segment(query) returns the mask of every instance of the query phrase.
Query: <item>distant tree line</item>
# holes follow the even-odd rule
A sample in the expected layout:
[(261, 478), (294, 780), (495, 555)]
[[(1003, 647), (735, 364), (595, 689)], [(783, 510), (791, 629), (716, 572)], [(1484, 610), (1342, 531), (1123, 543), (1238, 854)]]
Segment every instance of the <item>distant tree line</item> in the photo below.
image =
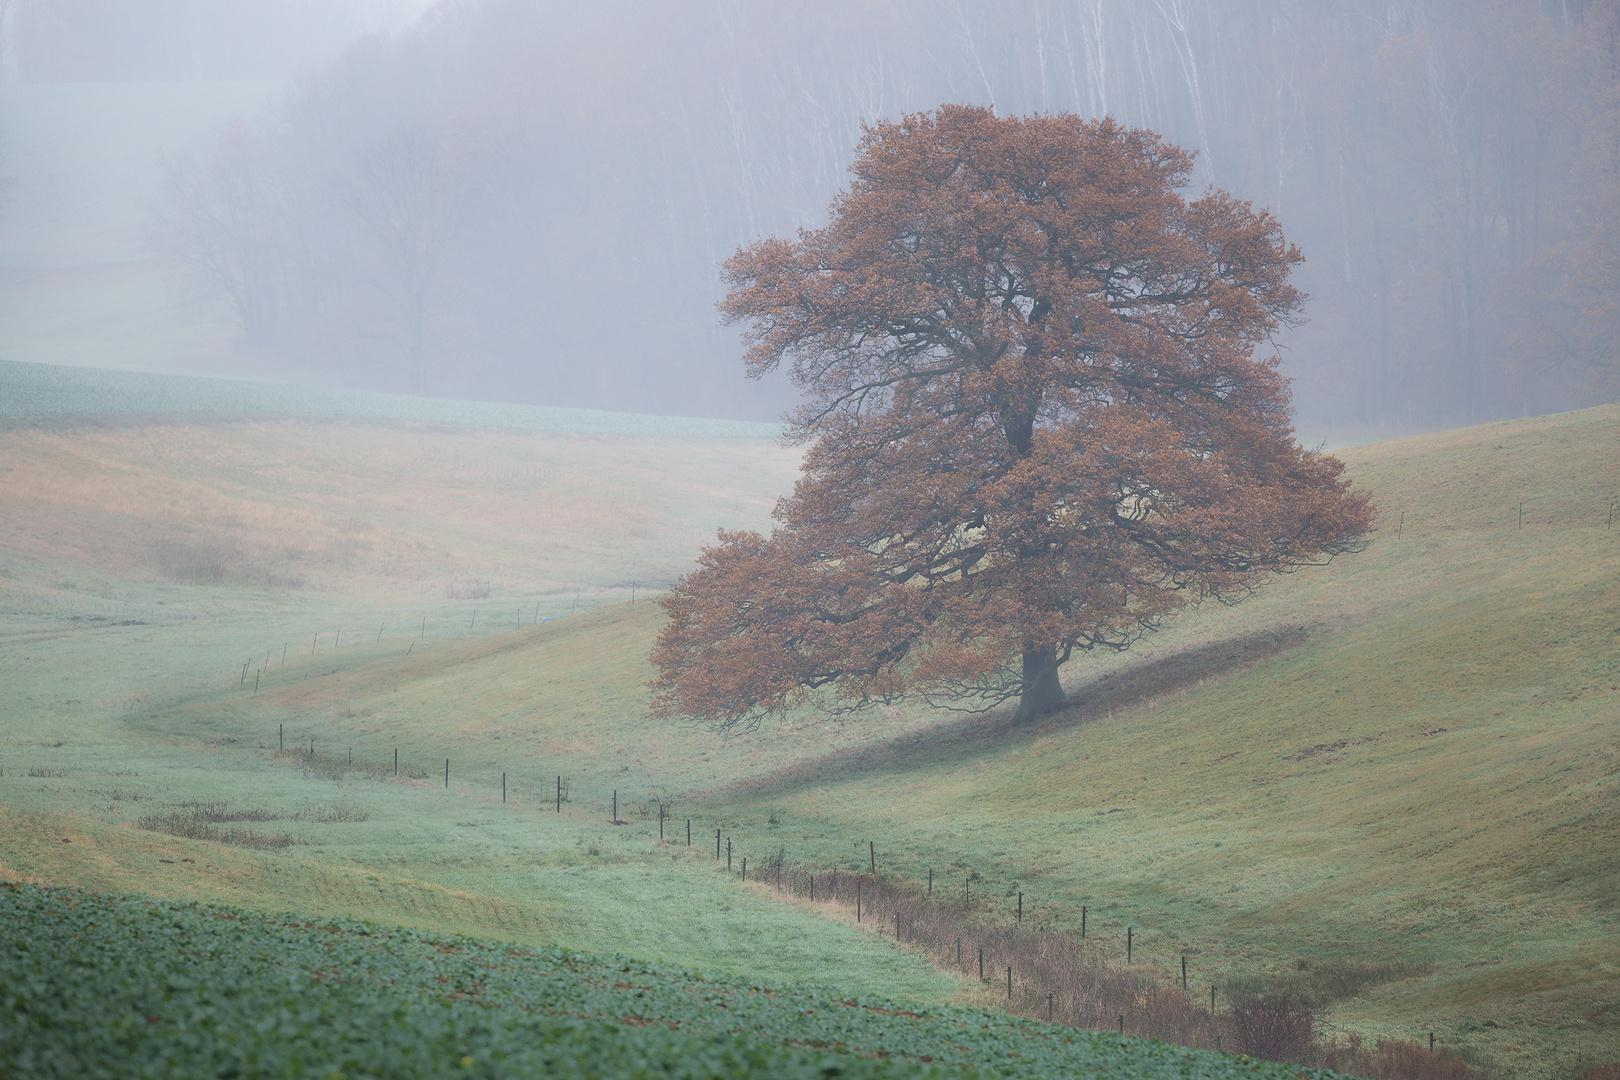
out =
[(229, 300), (250, 348), (273, 361), (339, 369), (376, 386), (662, 411), (774, 415), (792, 399), (782, 382), (740, 385), (735, 334), (716, 325), (723, 258), (756, 237), (822, 224), (859, 139), (861, 124), (955, 101), (991, 105), (1002, 115), (1071, 111), (1149, 127), (1196, 154), (1192, 192), (1211, 184), (1270, 208), (1308, 259), (1297, 275), (1309, 322), (1278, 337), (1302, 415), (1319, 424), (1452, 424), (1611, 399), (1620, 385), (1620, 0), (1341, 0), (1007, 0), (1003, 2), (798, 0), (742, 5), (717, 0), (579, 5), (467, 0), (435, 6), (407, 32), (364, 40), (331, 66), (301, 79), (280, 110), (235, 122), (204, 151), (171, 167), (170, 242), (213, 294)]

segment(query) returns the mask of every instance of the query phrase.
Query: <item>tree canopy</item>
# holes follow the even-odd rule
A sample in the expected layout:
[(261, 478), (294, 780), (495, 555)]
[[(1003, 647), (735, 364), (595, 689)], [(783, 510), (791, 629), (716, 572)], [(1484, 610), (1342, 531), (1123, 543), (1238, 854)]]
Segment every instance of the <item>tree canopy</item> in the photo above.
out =
[(847, 710), (912, 696), (977, 710), (1018, 698), (1020, 719), (1064, 705), (1058, 670), (1079, 651), (1126, 648), (1192, 602), (1242, 600), (1265, 578), (1354, 550), (1371, 524), (1369, 498), (1350, 489), (1337, 459), (1302, 449), (1292, 437), (1287, 382), (1257, 346), (1301, 312), (1302, 297), (1287, 281), (1300, 257), (1270, 215), (1213, 189), (1192, 202), (1180, 196), (1193, 158), (1150, 132), (1063, 114), (1002, 119), (986, 108), (953, 105), (868, 128), (827, 227), (742, 248), (728, 262), (724, 318), (745, 325), (748, 370), (755, 378), (782, 365), (805, 396), (791, 433), (808, 447), (795, 493), (778, 504), (773, 534), (724, 533), (661, 601), (670, 618), (655, 647), (655, 711), (736, 726), (797, 706), (822, 693)]

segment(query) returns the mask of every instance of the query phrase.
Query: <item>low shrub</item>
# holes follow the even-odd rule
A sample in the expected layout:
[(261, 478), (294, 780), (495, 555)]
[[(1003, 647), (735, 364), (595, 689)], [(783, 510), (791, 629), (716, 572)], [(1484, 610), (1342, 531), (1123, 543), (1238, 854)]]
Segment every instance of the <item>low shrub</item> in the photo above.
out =
[(1315, 1016), (1307, 1003), (1286, 994), (1246, 995), (1231, 998), (1226, 1020), (1233, 1036), (1232, 1049), (1245, 1054), (1277, 1061), (1305, 1061), (1315, 1044)]

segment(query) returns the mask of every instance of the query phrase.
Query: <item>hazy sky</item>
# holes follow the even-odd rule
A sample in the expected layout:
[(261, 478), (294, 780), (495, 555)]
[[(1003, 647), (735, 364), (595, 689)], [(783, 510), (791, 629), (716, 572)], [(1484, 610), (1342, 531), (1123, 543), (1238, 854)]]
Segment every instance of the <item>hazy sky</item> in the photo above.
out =
[(330, 62), (350, 41), (369, 32), (394, 32), (408, 25), (433, 0), (0, 0), (0, 82), (81, 81), (129, 81), (191, 79), (287, 79), (305, 65)]

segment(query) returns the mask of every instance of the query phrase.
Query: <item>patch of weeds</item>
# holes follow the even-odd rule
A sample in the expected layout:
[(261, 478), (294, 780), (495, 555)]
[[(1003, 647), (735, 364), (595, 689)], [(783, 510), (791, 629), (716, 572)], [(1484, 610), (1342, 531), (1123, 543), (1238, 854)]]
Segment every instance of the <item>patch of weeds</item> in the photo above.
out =
[(115, 787), (111, 789), (98, 789), (91, 792), (91, 794), (100, 796), (116, 801), (140, 801), (150, 799), (149, 795), (133, 790), (126, 790), (121, 787)]
[(328, 807), (309, 806), (292, 815), (292, 820), (305, 820), (317, 823), (363, 822), (369, 819), (369, 812), (361, 808), (342, 804), (338, 804)]
[[(304, 748), (303, 750), (282, 751), (279, 755), (283, 761), (296, 762), (301, 767), (303, 779), (320, 779), (340, 782), (352, 774), (379, 779), (393, 778), (394, 768), (392, 758), (381, 762), (354, 761), (347, 752), (343, 756), (315, 754)], [(404, 767), (403, 774), (414, 779), (428, 779), (430, 772)]]
[(282, 815), (264, 808), (230, 812), (224, 803), (190, 803), (143, 815), (136, 823), (140, 828), (174, 836), (256, 849), (279, 849), (308, 842), (287, 832), (272, 833), (263, 832), (234, 823), (281, 820)]

